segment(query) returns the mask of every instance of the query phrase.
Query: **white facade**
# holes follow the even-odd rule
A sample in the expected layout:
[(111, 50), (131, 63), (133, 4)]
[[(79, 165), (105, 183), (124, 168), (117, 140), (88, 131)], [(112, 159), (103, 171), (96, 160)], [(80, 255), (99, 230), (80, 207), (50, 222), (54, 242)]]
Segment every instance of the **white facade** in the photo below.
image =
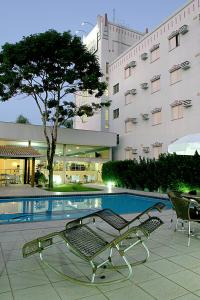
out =
[(122, 54), (110, 64), (109, 75), (109, 97), (112, 102), (110, 109), (110, 131), (115, 132), (119, 134), (119, 144), (114, 153), (114, 160), (138, 158), (140, 156), (157, 158), (160, 153), (167, 152), (167, 146), (177, 139), (185, 135), (196, 133), (200, 132), (200, 17), (200, 0), (194, 0), (188, 2), (184, 7), (175, 13), (152, 32), (146, 35), (135, 45)]
[[(103, 16), (98, 16), (96, 25), (89, 34), (85, 37), (83, 37), (83, 41), (86, 45), (88, 49), (98, 57), (99, 63), (103, 74), (102, 81), (106, 81), (109, 82), (109, 64), (115, 59), (122, 53), (132, 45), (137, 43), (143, 36), (144, 34), (139, 32), (111, 22), (107, 20), (107, 15)], [(79, 129), (89, 129), (99, 131), (109, 131), (108, 109), (102, 109), (102, 111), (97, 112), (94, 116), (89, 118), (85, 117), (82, 118), (76, 117), (74, 121), (74, 128)], [(76, 95), (76, 104), (79, 105), (88, 104), (95, 101), (103, 101), (108, 100), (108, 92), (100, 99), (96, 100), (95, 97), (91, 96), (86, 92)]]

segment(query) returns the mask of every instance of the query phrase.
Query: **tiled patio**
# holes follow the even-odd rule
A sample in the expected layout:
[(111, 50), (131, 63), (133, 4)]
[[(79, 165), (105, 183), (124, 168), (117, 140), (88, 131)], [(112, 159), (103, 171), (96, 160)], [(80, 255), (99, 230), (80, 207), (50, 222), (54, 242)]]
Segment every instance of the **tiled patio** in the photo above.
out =
[[(32, 223), (5, 225), (0, 225), (0, 300), (41, 300), (45, 299), (52, 300), (73, 300), (78, 299), (93, 300), (114, 299), (133, 300), (167, 299), (194, 300), (200, 298), (200, 240), (192, 237), (190, 247), (187, 247), (187, 236), (182, 232), (174, 232), (170, 227), (171, 211), (166, 210), (162, 213), (161, 217), (166, 223), (156, 231), (147, 242), (150, 252), (150, 259), (145, 263), (133, 267), (133, 278), (124, 282), (107, 286), (91, 287), (76, 285), (65, 280), (61, 277), (39, 262), (38, 254), (25, 259), (22, 258), (21, 249), (24, 243), (42, 235), (64, 228), (65, 221), (54, 222)], [(49, 254), (52, 261), (70, 273), (77, 272), (82, 278), (87, 270), (80, 262), (79, 259), (73, 260), (69, 252), (66, 257), (65, 252), (60, 251), (60, 254), (52, 249)], [(140, 248), (137, 250), (131, 250), (129, 256), (136, 257), (141, 254)], [(60, 248), (62, 251), (62, 244)]]

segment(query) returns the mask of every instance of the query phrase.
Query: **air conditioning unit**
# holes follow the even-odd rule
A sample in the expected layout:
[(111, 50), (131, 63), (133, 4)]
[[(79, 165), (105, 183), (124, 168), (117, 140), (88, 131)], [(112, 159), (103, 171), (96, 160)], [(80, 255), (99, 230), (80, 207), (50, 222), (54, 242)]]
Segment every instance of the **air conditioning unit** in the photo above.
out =
[(148, 147), (143, 147), (143, 152), (145, 153), (149, 153), (150, 152), (150, 148)]
[(148, 83), (146, 82), (144, 83), (142, 83), (141, 86), (142, 89), (147, 89), (148, 87)]
[(146, 60), (148, 57), (148, 53), (142, 53), (141, 55), (141, 59), (144, 60)]
[(188, 61), (184, 61), (186, 62), (181, 63), (181, 68), (185, 70), (190, 68), (191, 66), (190, 62)]
[(145, 113), (147, 114), (142, 114), (143, 121), (144, 120), (149, 120), (149, 114)]
[(132, 118), (131, 121), (134, 125), (135, 124), (137, 123), (137, 118)]
[(184, 25), (179, 28), (179, 33), (183, 35), (187, 33), (189, 30), (189, 29), (188, 25)]
[(192, 102), (191, 104), (192, 100), (183, 100), (182, 103), (185, 108), (191, 107), (192, 106)]
[(134, 95), (137, 94), (137, 90), (135, 89), (131, 89), (130, 92), (130, 94)]

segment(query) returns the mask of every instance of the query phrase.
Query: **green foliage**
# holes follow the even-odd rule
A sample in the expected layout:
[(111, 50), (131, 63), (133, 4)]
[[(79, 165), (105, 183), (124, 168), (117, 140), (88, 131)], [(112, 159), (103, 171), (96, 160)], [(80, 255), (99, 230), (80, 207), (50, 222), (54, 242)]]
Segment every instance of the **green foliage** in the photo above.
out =
[(29, 119), (20, 114), (17, 118), (15, 122), (17, 123), (24, 124), (30, 124), (30, 121), (28, 120)]
[(182, 191), (199, 190), (200, 188), (200, 157), (197, 152), (194, 156), (182, 156), (174, 154), (161, 154), (158, 160), (141, 158), (137, 161), (135, 160), (131, 160), (108, 162), (103, 164), (102, 173), (103, 182), (114, 181), (118, 187), (122, 187), (134, 189), (139, 189), (153, 191), (161, 191), (165, 192), (169, 189), (174, 189)]

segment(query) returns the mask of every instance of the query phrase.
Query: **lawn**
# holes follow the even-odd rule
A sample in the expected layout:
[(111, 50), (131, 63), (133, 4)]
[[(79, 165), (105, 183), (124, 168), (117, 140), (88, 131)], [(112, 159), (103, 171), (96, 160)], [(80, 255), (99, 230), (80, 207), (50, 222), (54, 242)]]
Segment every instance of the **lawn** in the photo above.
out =
[(85, 186), (81, 184), (66, 184), (62, 185), (58, 185), (53, 187), (53, 189), (51, 189), (51, 191), (56, 192), (74, 192), (91, 191), (100, 191), (100, 189), (93, 188)]

